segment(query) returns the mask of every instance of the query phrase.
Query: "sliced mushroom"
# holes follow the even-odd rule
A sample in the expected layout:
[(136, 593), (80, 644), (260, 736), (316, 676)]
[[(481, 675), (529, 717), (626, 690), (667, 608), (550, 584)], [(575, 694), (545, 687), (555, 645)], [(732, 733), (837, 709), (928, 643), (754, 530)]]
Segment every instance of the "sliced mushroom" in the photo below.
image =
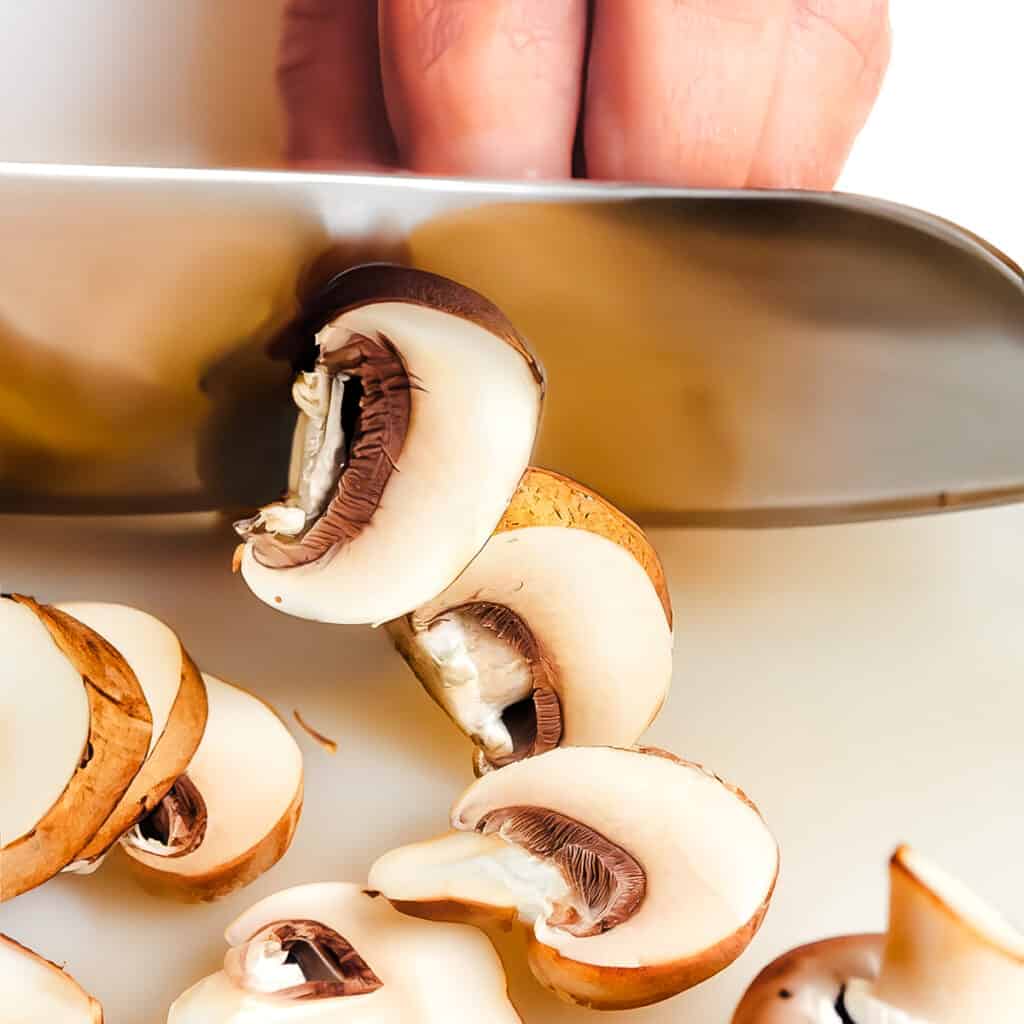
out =
[(207, 712), (206, 690), (200, 674), (175, 633), (161, 621), (142, 611), (122, 605), (74, 601), (56, 606), (102, 636), (121, 653), (136, 675), (154, 718), (147, 759), (112, 814), (67, 869), (85, 873), (96, 866), (110, 847), (141, 818), (160, 803), (178, 777), (185, 771), (197, 748), (205, 727)]
[(498, 523), (529, 460), (538, 425), (545, 381), (538, 362), (500, 311), (481, 296), (449, 280), (420, 271), (389, 265), (365, 265), (337, 276), (310, 306), (296, 334), (305, 341), (304, 350), (291, 353), (299, 370), (292, 392), (299, 410), (288, 488), (283, 498), (236, 525), (245, 542), (239, 569), (258, 598), (290, 614), (320, 621), (344, 623), (381, 623), (406, 613), (443, 590), (473, 558)]
[(519, 1024), (520, 1018), (509, 1002), (501, 963), (484, 935), (462, 925), (432, 925), (403, 916), (377, 894), (343, 882), (299, 886), (268, 897), (241, 916), (225, 931), (229, 947), (223, 970), (198, 982), (172, 1005), (167, 1024), (226, 1024), (244, 1019), (252, 1024), (275, 1024), (294, 1020), (386, 1024)]
[(0, 597), (0, 649), (5, 663), (0, 678), (0, 719), (4, 724), (0, 758), (0, 900), (9, 899), (44, 882), (72, 861), (115, 809), (146, 757), (151, 734), (151, 715), (136, 677), (121, 655), (100, 636), (64, 612), (22, 596)]
[(773, 891), (778, 867), (778, 847), (753, 804), (741, 792), (699, 766), (651, 749), (563, 747), (488, 773), (471, 786), (453, 808), (450, 819), (456, 832), (387, 853), (371, 868), (369, 884), (407, 912), (438, 919), (521, 921), (530, 929), (529, 961), (537, 980), (567, 1000), (598, 1009), (622, 1009), (654, 1003), (701, 982), (728, 965), (743, 951), (761, 923)]
[(68, 974), (56, 964), (43, 958), (5, 935), (0, 934), (0, 990), (3, 1000), (2, 1020), (7, 1024), (103, 1024), (103, 1013), (99, 1002), (91, 996)]
[(546, 470), (530, 468), (493, 536), (459, 578), (442, 594), (388, 626), (394, 642), (428, 692), (475, 744), (478, 774), (561, 745), (631, 745), (640, 737), (664, 703), (672, 674), (672, 610), (659, 558), (639, 527), (609, 503), (578, 483)]
[(887, 934), (850, 936), (799, 947), (770, 965), (754, 980), (735, 1013), (733, 1024), (972, 1024), (1013, 1024), (1020, 1021), (1024, 997), (1024, 936), (955, 879), (905, 845), (897, 850), (890, 862), (890, 904)]
[(121, 843), (146, 888), (189, 901), (216, 900), (253, 881), (281, 858), (291, 843), (302, 806), (303, 776), (301, 752), (290, 733), (270, 706), (246, 691), (204, 673), (209, 708), (206, 730), (185, 775), (178, 779), (160, 803), (122, 838)]

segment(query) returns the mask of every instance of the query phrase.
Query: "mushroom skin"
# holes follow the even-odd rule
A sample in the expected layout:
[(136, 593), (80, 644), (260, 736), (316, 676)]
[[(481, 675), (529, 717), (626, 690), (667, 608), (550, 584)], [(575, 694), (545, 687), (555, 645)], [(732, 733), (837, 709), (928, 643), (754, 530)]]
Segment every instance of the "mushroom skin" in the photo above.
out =
[(44, 958), (7, 936), (0, 933), (0, 990), (3, 996), (3, 1024), (103, 1024), (104, 1019), (101, 1005), (69, 974), (56, 964)]
[(553, 471), (530, 467), (497, 528), (482, 550), (449, 588), (408, 615), (386, 625), (396, 647), (429, 694), (476, 746), (474, 762), (477, 775), (562, 745), (630, 745), (636, 742), (660, 710), (671, 682), (673, 634), (671, 600), (659, 558), (640, 527), (595, 492)]
[(238, 918), (225, 932), (229, 948), (221, 971), (200, 981), (173, 1002), (167, 1024), (286, 1024), (299, 1021), (344, 1024), (521, 1024), (521, 1019), (509, 1001), (502, 965), (488, 939), (474, 929), (455, 924), (430, 924), (402, 915), (378, 894), (347, 883), (317, 883), (292, 888), (266, 898)]
[(235, 525), (246, 543), (235, 561), (247, 585), (261, 600), (288, 614), (331, 623), (382, 623), (408, 612), (444, 589), (472, 559), (498, 523), (528, 463), (538, 428), (544, 389), (544, 372), (524, 341), (496, 307), (466, 287), (424, 271), (374, 263), (340, 273), (308, 305), (276, 354), (290, 358), (298, 373), (292, 392), (299, 410), (287, 490), (282, 498)]
[(288, 850), (298, 824), (303, 802), (302, 752), (281, 719), (271, 707), (250, 692), (203, 673), (209, 704), (208, 726), (186, 774), (177, 780), (163, 801), (121, 838), (120, 845), (141, 885), (153, 894), (188, 902), (210, 902), (226, 896), (248, 884), (275, 865)]
[(159, 804), (191, 761), (203, 735), (208, 711), (205, 685), (200, 673), (176, 634), (165, 623), (138, 609), (113, 604), (86, 602), (65, 602), (55, 606), (102, 635), (125, 657), (142, 687), (154, 719), (147, 758), (112, 813), (65, 871), (90, 874), (120, 837)]
[(971, 1024), (1016, 1024), (1024, 1004), (1024, 934), (1019, 933), (959, 882), (907, 846), (900, 846), (889, 861), (890, 895), (888, 931), (883, 935), (857, 935), (822, 941), (793, 950), (769, 965), (753, 982), (733, 1016), (733, 1024)]
[[(2, 611), (21, 637), (32, 635), (37, 657), (27, 671), (67, 669), (61, 660), (71, 667), (71, 679), (77, 674), (84, 692), (85, 724), (80, 747), (69, 754), (78, 761), (55, 800), (26, 831), (16, 827), (0, 849), (0, 903), (45, 882), (72, 861), (112, 813), (145, 760), (151, 738), (152, 717), (142, 690), (128, 663), (106, 640), (66, 613), (19, 594), (1, 597)], [(10, 779), (19, 778), (17, 764), (10, 766)], [(46, 708), (48, 713), (60, 713), (64, 708)], [(14, 656), (29, 657), (21, 647)]]
[(528, 962), (537, 980), (565, 1001), (596, 1009), (629, 1009), (665, 999), (714, 975), (739, 956), (759, 928), (773, 893), (778, 869), (778, 847), (756, 809), (743, 793), (697, 765), (652, 748), (560, 748), (485, 774), (464, 793), (451, 810), (452, 833), (385, 853), (371, 868), (369, 882), (404, 912), (431, 919), (508, 927), (517, 920), (527, 928)]

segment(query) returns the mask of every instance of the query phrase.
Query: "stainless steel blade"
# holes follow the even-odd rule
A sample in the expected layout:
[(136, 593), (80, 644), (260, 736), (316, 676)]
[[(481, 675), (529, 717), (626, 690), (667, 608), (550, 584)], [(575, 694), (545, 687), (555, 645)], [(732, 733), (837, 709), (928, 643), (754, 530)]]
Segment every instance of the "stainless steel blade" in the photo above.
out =
[(390, 257), (455, 277), (496, 300), (531, 339), (549, 370), (550, 395), (537, 461), (582, 479), (648, 522), (723, 525), (788, 524), (879, 517), (1016, 500), (1024, 496), (1024, 279), (1019, 268), (981, 240), (928, 214), (859, 197), (805, 193), (699, 192), (586, 184), (505, 184), (401, 177), (0, 165), (0, 510), (50, 512), (182, 511), (264, 503), (283, 487), (292, 420), (288, 366), (268, 356), (268, 342), (294, 312), (298, 287), (318, 257), (338, 265)]

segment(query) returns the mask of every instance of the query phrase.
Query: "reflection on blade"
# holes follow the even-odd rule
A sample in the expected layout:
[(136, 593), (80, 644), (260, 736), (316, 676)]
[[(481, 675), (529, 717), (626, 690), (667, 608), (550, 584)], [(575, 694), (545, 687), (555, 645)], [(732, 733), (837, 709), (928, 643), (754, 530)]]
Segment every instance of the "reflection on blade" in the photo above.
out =
[(593, 186), (502, 186), (415, 179), (218, 172), (74, 171), (9, 166), (0, 171), (0, 219), (16, 244), (0, 248), (0, 511), (169, 511), (269, 503), (286, 489), (296, 407), (289, 393), (294, 368), (267, 353), (296, 304), (326, 261), (335, 269), (371, 258), (398, 258), (463, 281), (497, 301), (533, 343), (548, 368), (550, 391), (537, 461), (584, 480), (648, 522), (753, 525), (874, 517), (1009, 500), (1024, 496), (1024, 288), (1019, 270), (981, 241), (935, 218), (876, 201), (809, 194), (695, 193)]

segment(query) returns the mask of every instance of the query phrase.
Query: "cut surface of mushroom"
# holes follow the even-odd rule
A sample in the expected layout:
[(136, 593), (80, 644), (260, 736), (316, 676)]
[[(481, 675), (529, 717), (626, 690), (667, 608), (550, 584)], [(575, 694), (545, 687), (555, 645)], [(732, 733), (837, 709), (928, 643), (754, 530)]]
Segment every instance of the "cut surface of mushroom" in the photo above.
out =
[(432, 697), (477, 745), (479, 769), (487, 770), (564, 745), (631, 745), (641, 736), (664, 702), (672, 674), (672, 622), (670, 598), (658, 557), (638, 526), (592, 491), (556, 473), (533, 468), (527, 471), (496, 532), (457, 580), (442, 594), (387, 626), (394, 642)]
[(186, 773), (178, 779), (161, 802), (123, 837), (121, 844), (149, 887), (190, 900), (215, 900), (247, 884), (278, 861), (290, 844), (302, 805), (302, 758), (293, 737), (273, 710), (256, 696), (204, 673), (209, 708), (206, 730)]
[(229, 947), (222, 970), (191, 987), (171, 1007), (168, 1024), (241, 1024), (274, 1024), (298, 1020), (362, 1024), (454, 1024), (484, 1021), (495, 1024), (519, 1024), (520, 1018), (508, 1000), (505, 979), (499, 959), (487, 939), (473, 928), (455, 924), (430, 924), (402, 915), (380, 896), (347, 883), (319, 883), (282, 891), (256, 904), (226, 929)]
[(958, 1024), (969, 1021), (1002, 1024), (1019, 1021), (1024, 998), (1024, 936), (958, 881), (907, 846), (900, 847), (890, 860), (890, 904), (888, 930), (884, 936), (848, 936), (794, 949), (765, 969), (752, 984), (733, 1017), (734, 1024)]
[(737, 958), (758, 928), (772, 894), (778, 867), (777, 845), (756, 809), (744, 795), (699, 766), (653, 750), (563, 747), (488, 773), (471, 786), (452, 809), (450, 834), (387, 853), (371, 869), (369, 884), (409, 913), (468, 919), (483, 909), (499, 919), (517, 917), (531, 929), (530, 966), (541, 982), (575, 1002), (600, 1008), (627, 1008), (663, 999), (707, 978)]
[(91, 996), (68, 974), (57, 965), (43, 958), (5, 935), (0, 934), (0, 992), (3, 996), (2, 1021), (9, 1024), (103, 1024), (103, 1015), (100, 1003)]
[(167, 625), (143, 611), (122, 605), (93, 602), (66, 602), (56, 606), (102, 636), (123, 656), (139, 681), (151, 712), (153, 726), (146, 760), (112, 813), (67, 870), (87, 871), (137, 820), (160, 802), (178, 777), (184, 772), (197, 748), (205, 726), (207, 711), (206, 690), (199, 672), (184, 650), (178, 637)]
[(291, 354), (301, 366), (292, 393), (299, 410), (287, 491), (282, 499), (235, 526), (246, 541), (239, 565), (246, 583), (260, 599), (289, 614), (330, 623), (380, 623), (402, 615), (442, 591), (474, 557), (499, 521), (529, 460), (538, 425), (543, 394), (543, 372), (523, 341), (499, 311), (479, 295), (436, 275), (397, 266), (369, 265), (340, 274), (311, 305), (302, 324), (309, 351)]
[(68, 864), (94, 835), (117, 805), (145, 758), (151, 734), (151, 717), (144, 695), (130, 667), (116, 650), (85, 625), (56, 609), (21, 596), (0, 598), (0, 645), (5, 667), (0, 676), (0, 720), (6, 724), (0, 750), (0, 899), (8, 899), (41, 883)]

